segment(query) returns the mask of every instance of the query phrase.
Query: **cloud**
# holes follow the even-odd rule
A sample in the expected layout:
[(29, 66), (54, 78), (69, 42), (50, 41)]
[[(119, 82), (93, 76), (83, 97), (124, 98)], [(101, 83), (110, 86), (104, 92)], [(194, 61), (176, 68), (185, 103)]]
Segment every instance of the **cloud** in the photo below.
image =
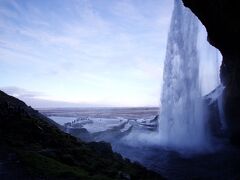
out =
[(43, 108), (62, 107), (83, 107), (102, 106), (102, 104), (87, 103), (81, 102), (83, 103), (70, 102), (58, 100), (51, 100), (51, 97), (46, 96), (46, 94), (39, 92), (32, 91), (17, 87), (11, 86), (13, 87), (2, 87), (0, 88), (1, 90), (9, 95), (13, 96), (23, 101), (27, 104), (33, 106), (31, 107), (39, 108)]
[(11, 86), (13, 87), (1, 87), (0, 89), (6, 93), (15, 97), (20, 98), (36, 98), (40, 96), (43, 96), (44, 94), (40, 92), (30, 91), (22, 88)]
[(115, 3), (112, 9), (112, 13), (117, 16), (124, 19), (125, 20), (129, 20), (140, 21), (140, 22), (144, 21), (145, 17), (141, 14), (137, 8), (137, 7), (132, 4), (132, 1), (128, 0), (122, 0), (120, 1), (115, 1)]

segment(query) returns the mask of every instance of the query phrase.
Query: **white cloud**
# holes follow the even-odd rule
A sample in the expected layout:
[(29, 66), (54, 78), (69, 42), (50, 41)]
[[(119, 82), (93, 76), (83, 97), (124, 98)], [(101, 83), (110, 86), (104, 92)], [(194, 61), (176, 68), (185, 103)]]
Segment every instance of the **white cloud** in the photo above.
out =
[(32, 91), (27, 90), (22, 88), (11, 86), (13, 87), (1, 87), (0, 89), (6, 93), (13, 96), (20, 98), (35, 98), (43, 95), (43, 93)]
[(140, 13), (136, 6), (133, 5), (131, 0), (123, 0), (119, 1), (115, 1), (115, 3), (112, 9), (112, 13), (115, 15), (120, 16), (118, 17), (125, 19), (123, 20), (128, 20), (141, 21), (139, 22), (144, 21), (145, 17)]

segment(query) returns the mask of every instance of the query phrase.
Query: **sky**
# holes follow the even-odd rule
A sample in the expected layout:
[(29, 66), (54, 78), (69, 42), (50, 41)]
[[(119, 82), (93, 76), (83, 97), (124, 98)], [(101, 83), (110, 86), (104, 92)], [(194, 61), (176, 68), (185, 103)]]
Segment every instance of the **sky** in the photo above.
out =
[[(0, 89), (5, 92), (24, 101), (29, 105), (39, 108), (48, 107), (87, 107), (91, 106), (116, 107), (128, 107), (159, 106), (162, 83), (163, 68), (167, 43), (167, 39), (173, 7), (173, 0), (50, 0), (0, 0)], [(200, 61), (199, 79), (203, 96), (213, 90), (219, 83), (219, 67), (222, 59), (220, 53), (207, 42), (207, 31), (199, 21), (198, 44), (198, 50)]]
[(162, 81), (163, 63), (165, 55), (167, 37), (173, 5), (172, 0), (64, 0), (43, 0), (39, 1), (33, 0), (0, 0), (0, 89), (23, 100), (28, 104), (34, 107), (67, 107), (90, 106), (158, 106), (159, 102)]

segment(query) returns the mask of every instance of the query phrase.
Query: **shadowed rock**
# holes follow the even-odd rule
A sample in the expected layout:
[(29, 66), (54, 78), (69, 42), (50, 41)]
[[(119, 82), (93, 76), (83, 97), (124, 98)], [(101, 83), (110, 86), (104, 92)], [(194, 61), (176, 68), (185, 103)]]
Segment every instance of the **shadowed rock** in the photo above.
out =
[(227, 121), (227, 125), (230, 133), (230, 138), (233, 144), (240, 145), (240, 52), (240, 42), (239, 44), (240, 36), (240, 23), (239, 19), (240, 13), (239, 9), (240, 9), (239, 1), (235, 0), (183, 0), (185, 6), (189, 7), (196, 15), (201, 21), (206, 28), (208, 33), (208, 39), (210, 43), (214, 46), (219, 49), (222, 54), (223, 58), (220, 75), (222, 84), (225, 86), (224, 95), (224, 109)]

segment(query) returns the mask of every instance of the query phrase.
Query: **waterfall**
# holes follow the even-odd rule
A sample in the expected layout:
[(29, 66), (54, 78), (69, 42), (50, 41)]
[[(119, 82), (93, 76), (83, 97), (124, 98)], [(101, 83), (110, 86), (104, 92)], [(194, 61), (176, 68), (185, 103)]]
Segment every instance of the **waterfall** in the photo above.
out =
[(159, 135), (164, 143), (168, 146), (172, 147), (189, 148), (195, 148), (204, 147), (207, 143), (207, 134), (205, 126), (206, 124), (204, 116), (204, 111), (202, 102), (201, 89), (199, 79), (199, 56), (197, 48), (198, 30), (199, 21), (191, 11), (184, 7), (181, 0), (175, 0), (174, 8), (168, 38), (167, 50), (164, 64), (163, 85), (159, 118)]

